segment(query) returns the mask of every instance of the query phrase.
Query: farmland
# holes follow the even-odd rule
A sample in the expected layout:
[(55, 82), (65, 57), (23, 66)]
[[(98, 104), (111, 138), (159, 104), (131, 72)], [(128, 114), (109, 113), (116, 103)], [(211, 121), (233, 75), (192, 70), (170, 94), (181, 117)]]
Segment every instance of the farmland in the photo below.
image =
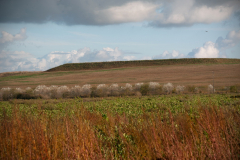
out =
[(82, 64), (75, 64), (78, 68), (65, 70), (67, 66), (45, 72), (26, 72), (4, 73), (0, 75), (0, 98), (0, 159), (239, 159), (240, 155), (240, 67), (239, 60), (210, 59), (206, 60), (163, 61), (158, 64), (150, 65), (149, 61), (107, 63), (96, 63), (92, 66), (103, 66), (98, 69), (85, 67), (79, 69)]
[(88, 98), (64, 99), (56, 100), (52, 99), (44, 100), (13, 100), (0, 102), (0, 143), (0, 155), (1, 159), (94, 159), (184, 159), (238, 159), (240, 155), (240, 95), (198, 95), (168, 95), (156, 96), (130, 97)]
[[(133, 66), (127, 65), (122, 65), (118, 67), (111, 64), (119, 64), (116, 62), (103, 62), (108, 66), (105, 68), (91, 69), (83, 69), (79, 66), (78, 70), (71, 69), (75, 66), (81, 65), (86, 65), (86, 68), (90, 63), (70, 64), (68, 70), (61, 70), (62, 66), (56, 67), (56, 71), (38, 72), (27, 72), (5, 73), (0, 74), (0, 88), (6, 87), (17, 88), (17, 87), (24, 88), (29, 87), (34, 88), (40, 85), (59, 85), (57, 86), (65, 85), (69, 87), (77, 85), (81, 86), (87, 84), (95, 85), (102, 84), (110, 85), (114, 83), (121, 85), (128, 83), (132, 84), (141, 82), (145, 83), (152, 82), (157, 82), (162, 85), (169, 82), (175, 85), (185, 85), (206, 86), (213, 83), (213, 76), (214, 78), (215, 86), (220, 88), (240, 84), (240, 59), (208, 59), (204, 61), (199, 61), (202, 59), (198, 59), (197, 64), (193, 59), (192, 61), (183, 59), (182, 61), (165, 61), (161, 60), (151, 63), (148, 61), (140, 61), (139, 64), (127, 62)], [(92, 63), (96, 66), (102, 63)]]

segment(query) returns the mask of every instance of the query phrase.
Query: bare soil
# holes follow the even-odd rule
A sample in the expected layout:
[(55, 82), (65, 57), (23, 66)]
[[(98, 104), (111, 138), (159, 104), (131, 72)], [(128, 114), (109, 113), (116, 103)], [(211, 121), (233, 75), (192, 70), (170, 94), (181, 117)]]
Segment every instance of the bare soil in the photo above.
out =
[(227, 86), (236, 85), (240, 85), (240, 64), (211, 64), (213, 65), (205, 64), (191, 64), (187, 65), (172, 65), (136, 67), (120, 68), (100, 70), (95, 70), (59, 72), (27, 72), (16, 75), (12, 75), (0, 77), (0, 88), (7, 87), (15, 88), (16, 87), (24, 88), (26, 87), (30, 87), (34, 88), (38, 85), (64, 85), (71, 86), (89, 84), (93, 85), (102, 84), (108, 84), (117, 83), (120, 85), (127, 83), (131, 83), (132, 84), (140, 82), (158, 82), (162, 84), (170, 82), (176, 85), (185, 85), (206, 86), (214, 82), (215, 86), (223, 87)]

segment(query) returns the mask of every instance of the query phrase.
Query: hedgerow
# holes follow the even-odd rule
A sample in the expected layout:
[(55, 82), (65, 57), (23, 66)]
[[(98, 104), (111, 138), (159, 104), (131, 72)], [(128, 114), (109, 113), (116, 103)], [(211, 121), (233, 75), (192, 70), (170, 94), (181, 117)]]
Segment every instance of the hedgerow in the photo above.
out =
[[(15, 99), (34, 99), (38, 98), (49, 99), (69, 98), (80, 97), (97, 97), (120, 96), (131, 96), (135, 95), (137, 96), (154, 95), (169, 94), (198, 93), (203, 93), (207, 91), (207, 93), (211, 94), (216, 92), (216, 90), (211, 84), (206, 87), (206, 91), (204, 91), (203, 87), (199, 88), (193, 85), (186, 87), (182, 85), (177, 85), (175, 88), (172, 83), (168, 83), (161, 85), (157, 82), (151, 82), (147, 83), (135, 83), (134, 85), (127, 83), (125, 85), (121, 86), (115, 83), (110, 85), (104, 84), (100, 84), (96, 86), (91, 86), (90, 84), (86, 84), (82, 86), (76, 85), (74, 87), (50, 85), (49, 87), (45, 85), (39, 85), (34, 89), (28, 87), (24, 89), (20, 88), (13, 88), (5, 87), (0, 90), (0, 99), (4, 100)], [(220, 89), (219, 91), (225, 92), (229, 91), (235, 93), (239, 92), (236, 86), (231, 86), (229, 87), (224, 87), (224, 89)]]

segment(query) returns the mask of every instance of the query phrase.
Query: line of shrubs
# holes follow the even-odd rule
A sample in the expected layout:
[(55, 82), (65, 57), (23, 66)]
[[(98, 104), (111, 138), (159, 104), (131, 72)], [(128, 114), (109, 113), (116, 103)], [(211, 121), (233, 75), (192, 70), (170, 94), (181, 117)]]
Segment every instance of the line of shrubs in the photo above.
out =
[[(92, 86), (89, 84), (83, 85), (82, 87), (77, 85), (73, 87), (61, 86), (51, 85), (53, 86), (48, 87), (44, 85), (40, 85), (33, 89), (29, 87), (25, 89), (17, 88), (13, 89), (8, 87), (9, 88), (2, 88), (0, 91), (0, 99), (4, 100), (15, 99), (36, 99), (41, 98), (46, 99), (53, 98), (51, 99), (63, 98), (86, 97), (96, 97), (119, 96), (133, 96), (152, 95), (169, 94), (173, 93), (180, 94), (188, 92), (193, 93), (201, 93), (198, 87), (192, 86), (187, 86), (179, 85), (175, 87), (172, 83), (169, 83), (162, 85), (156, 82), (151, 82), (147, 83), (136, 83), (134, 86), (128, 83), (124, 86), (120, 86), (117, 84), (113, 84), (109, 86), (105, 84), (100, 84), (97, 86)], [(207, 88), (209, 93), (216, 92), (211, 84)], [(231, 87), (229, 88), (237, 92), (236, 88)]]

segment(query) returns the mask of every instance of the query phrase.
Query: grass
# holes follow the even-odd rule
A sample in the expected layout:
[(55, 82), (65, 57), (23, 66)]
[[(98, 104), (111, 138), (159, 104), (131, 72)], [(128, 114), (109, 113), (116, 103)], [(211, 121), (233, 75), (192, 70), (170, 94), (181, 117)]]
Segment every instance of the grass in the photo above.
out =
[(57, 67), (47, 70), (47, 72), (58, 71), (64, 71), (83, 70), (96, 70), (108, 69), (124, 67), (130, 67), (149, 66), (175, 65), (198, 64), (204, 64), (208, 65), (217, 64), (239, 64), (240, 60), (238, 59), (229, 59), (211, 58), (201, 58), (197, 59), (176, 59), (156, 60), (148, 60), (128, 61), (121, 61), (105, 62), (101, 62), (81, 63), (74, 63), (61, 65)]
[(169, 95), (155, 96), (133, 97), (123, 97), (91, 98), (62, 99), (56, 100), (52, 99), (46, 100), (13, 100), (0, 102), (0, 159), (239, 159), (240, 155), (240, 96), (236, 95), (209, 95), (200, 94), (196, 95)]
[[(171, 82), (177, 85), (183, 85), (183, 84), (200, 86), (198, 85), (209, 85), (209, 83), (212, 83), (212, 70), (215, 74), (215, 81), (216, 85), (221, 86), (229, 86), (234, 85), (239, 83), (239, 64), (229, 65), (222, 65), (224, 61), (238, 61), (233, 59), (215, 59), (215, 62), (210, 63), (214, 59), (206, 59), (209, 61), (201, 61), (205, 63), (194, 64), (190, 64), (191, 60), (190, 59), (188, 63), (183, 60), (172, 64), (168, 60), (169, 64), (168, 66), (165, 61), (162, 66), (159, 59), (159, 65), (153, 65), (152, 61), (146, 62), (144, 61), (135, 65), (129, 67), (124, 65), (119, 68), (112, 68), (109, 61), (109, 68), (98, 68), (90, 70), (59, 71), (55, 72), (32, 72), (6, 73), (0, 74), (0, 88), (7, 87), (35, 87), (40, 84), (49, 85), (69, 85), (70, 87), (74, 85), (83, 85), (87, 83), (97, 84), (104, 83), (108, 84), (115, 83), (126, 83), (149, 82), (153, 81), (163, 83)], [(147, 63), (151, 66), (144, 65), (140, 65), (143, 63)], [(211, 66), (206, 66), (206, 63), (211, 64)]]

